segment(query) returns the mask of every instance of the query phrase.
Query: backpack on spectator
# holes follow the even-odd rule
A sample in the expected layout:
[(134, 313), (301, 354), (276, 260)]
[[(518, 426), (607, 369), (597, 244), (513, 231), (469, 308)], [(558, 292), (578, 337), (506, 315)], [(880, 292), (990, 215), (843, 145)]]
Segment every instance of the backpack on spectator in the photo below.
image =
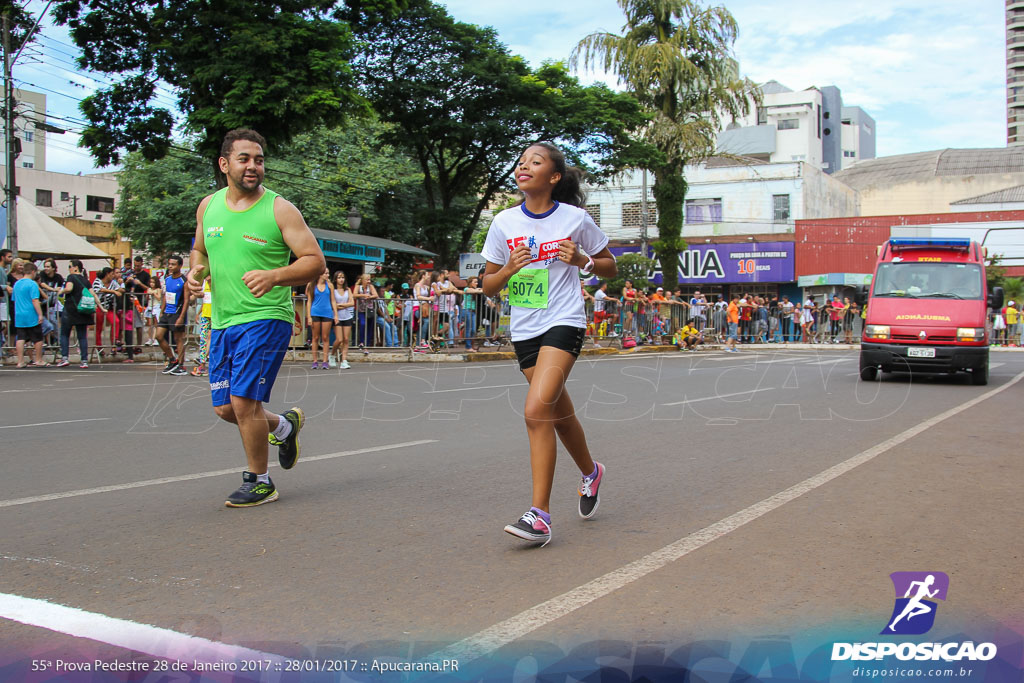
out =
[(92, 292), (88, 288), (83, 288), (81, 296), (77, 306), (77, 311), (81, 313), (94, 313), (96, 310), (96, 299)]

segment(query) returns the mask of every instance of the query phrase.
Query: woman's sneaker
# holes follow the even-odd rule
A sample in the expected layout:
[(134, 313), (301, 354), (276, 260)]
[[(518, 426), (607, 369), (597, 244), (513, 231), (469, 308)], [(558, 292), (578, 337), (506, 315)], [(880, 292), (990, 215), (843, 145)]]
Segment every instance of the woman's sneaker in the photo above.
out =
[(63, 358), (56, 364), (56, 367), (66, 367), (70, 365), (70, 364), (68, 360), (69, 359)]
[(587, 477), (582, 477), (578, 490), (579, 497), (579, 513), (582, 518), (587, 519), (591, 518), (596, 512), (599, 502), (599, 488), (605, 472), (605, 468), (602, 464), (595, 462), (597, 473), (593, 478)]
[(86, 361), (82, 361), (81, 363), (80, 361), (79, 368), (82, 369), (88, 369), (88, 364)]
[(348, 369), (351, 367), (347, 360), (341, 362), (339, 366), (342, 369)]
[(551, 539), (551, 526), (539, 515), (531, 508), (516, 523), (504, 526), (504, 531), (510, 534), (525, 540), (534, 542), (538, 542), (545, 546)]
[(272, 502), (278, 499), (279, 495), (272, 481), (268, 479), (268, 483), (259, 482), (256, 474), (247, 471), (243, 473), (243, 484), (229, 496), (224, 505), (230, 507), (250, 507)]

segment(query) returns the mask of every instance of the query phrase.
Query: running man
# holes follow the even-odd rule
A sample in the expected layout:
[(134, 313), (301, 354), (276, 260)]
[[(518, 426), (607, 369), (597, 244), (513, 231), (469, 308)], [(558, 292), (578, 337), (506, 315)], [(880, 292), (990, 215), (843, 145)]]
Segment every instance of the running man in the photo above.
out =
[(935, 575), (929, 574), (924, 581), (917, 581), (911, 582), (903, 598), (909, 598), (911, 593), (917, 587), (915, 595), (911, 598), (902, 611), (893, 621), (888, 627), (890, 631), (894, 631), (894, 627), (899, 621), (905, 617), (908, 621), (912, 618), (932, 611), (932, 607), (922, 602), (923, 597), (933, 598), (939, 591), (938, 587), (933, 591), (928, 591), (935, 581)]
[[(234, 129), (224, 137), (218, 163), (227, 180), (227, 187), (205, 198), (197, 209), (197, 230), (187, 283), (195, 296), (202, 294), (203, 281), (209, 274), (213, 293), (209, 372), (213, 406), (217, 416), (238, 426), (247, 460), (242, 485), (225, 501), (228, 507), (250, 507), (277, 500), (279, 493), (268, 475), (268, 443), (277, 445), (281, 468), (292, 469), (300, 455), (299, 435), (305, 416), (298, 407), (279, 415), (264, 409), (290, 341), (294, 316), (290, 287), (307, 284), (327, 267), (318, 243), (295, 206), (263, 185), (265, 139), (251, 129)], [(288, 265), (293, 252), (296, 260)]]

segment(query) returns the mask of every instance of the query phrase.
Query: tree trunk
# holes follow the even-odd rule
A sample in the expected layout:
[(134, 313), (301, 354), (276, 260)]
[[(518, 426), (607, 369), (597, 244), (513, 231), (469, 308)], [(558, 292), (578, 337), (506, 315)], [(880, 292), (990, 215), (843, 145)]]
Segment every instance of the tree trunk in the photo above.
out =
[(678, 272), (679, 252), (687, 246), (681, 236), (683, 224), (683, 211), (684, 201), (688, 186), (680, 166), (668, 165), (654, 169), (655, 183), (653, 190), (658, 215), (657, 224), (659, 231), (659, 239), (652, 244), (655, 254), (660, 263), (663, 277), (663, 286), (667, 292), (674, 291), (678, 284)]

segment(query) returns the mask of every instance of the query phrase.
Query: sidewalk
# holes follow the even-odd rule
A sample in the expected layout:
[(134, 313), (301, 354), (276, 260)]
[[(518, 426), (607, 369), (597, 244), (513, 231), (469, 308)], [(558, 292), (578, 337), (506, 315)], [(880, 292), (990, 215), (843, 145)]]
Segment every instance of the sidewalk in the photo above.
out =
[[(483, 350), (467, 353), (462, 348), (440, 353), (413, 353), (404, 348), (400, 351), (372, 350), (364, 356), (358, 349), (349, 351), (349, 363), (373, 362), (388, 363), (486, 362), (505, 360), (515, 360), (515, 353), (508, 344), (501, 350), (495, 351)], [(624, 350), (614, 346), (596, 346), (588, 341), (581, 353), (581, 357), (613, 355), (623, 356), (653, 353), (674, 353), (696, 356), (722, 352), (725, 345), (717, 344), (703, 345), (693, 352), (678, 351), (673, 345), (660, 344), (639, 346)], [(739, 355), (755, 353), (760, 354), (784, 353), (788, 351), (857, 351), (860, 344), (816, 344), (794, 343), (784, 344), (738, 344)], [(143, 352), (135, 354), (135, 363), (164, 363), (164, 358), (159, 349), (148, 350), (144, 348)], [(312, 352), (307, 349), (293, 349), (288, 352), (284, 362), (295, 363), (312, 363)], [(1024, 347), (990, 347), (991, 352), (1024, 352)], [(113, 358), (104, 358), (99, 365), (123, 364), (124, 356), (120, 355)], [(14, 365), (13, 348), (10, 354), (5, 352), (0, 366)], [(186, 362), (190, 367), (195, 361), (195, 352), (188, 352)], [(44, 353), (44, 359), (52, 361), (52, 351), (48, 348)], [(78, 363), (77, 354), (73, 353), (70, 359), (74, 366)], [(91, 365), (97, 365), (94, 358)]]

